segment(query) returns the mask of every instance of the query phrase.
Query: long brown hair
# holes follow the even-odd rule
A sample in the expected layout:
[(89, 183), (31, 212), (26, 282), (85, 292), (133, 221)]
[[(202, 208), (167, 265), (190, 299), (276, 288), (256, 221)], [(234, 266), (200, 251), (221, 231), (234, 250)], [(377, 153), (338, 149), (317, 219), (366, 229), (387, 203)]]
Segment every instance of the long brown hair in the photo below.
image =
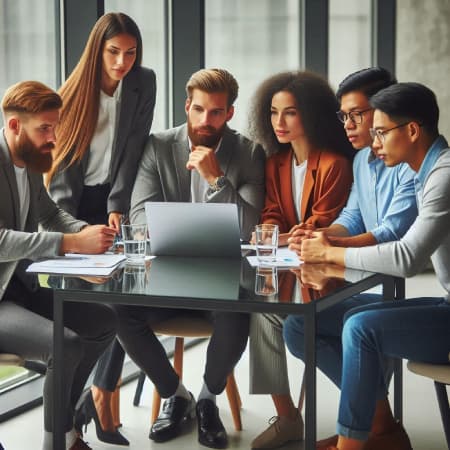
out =
[(102, 58), (104, 42), (119, 34), (127, 34), (133, 36), (136, 40), (137, 45), (136, 52), (136, 59), (132, 69), (141, 65), (142, 57), (142, 39), (139, 29), (134, 21), (124, 13), (108, 13), (99, 18), (91, 32), (81, 58), (69, 77), (59, 90), (63, 103), (60, 121), (57, 132), (56, 150), (52, 169), (46, 174), (46, 186), (50, 184), (52, 178), (63, 164), (67, 167), (82, 159), (89, 146), (96, 128), (98, 118), (102, 71)]

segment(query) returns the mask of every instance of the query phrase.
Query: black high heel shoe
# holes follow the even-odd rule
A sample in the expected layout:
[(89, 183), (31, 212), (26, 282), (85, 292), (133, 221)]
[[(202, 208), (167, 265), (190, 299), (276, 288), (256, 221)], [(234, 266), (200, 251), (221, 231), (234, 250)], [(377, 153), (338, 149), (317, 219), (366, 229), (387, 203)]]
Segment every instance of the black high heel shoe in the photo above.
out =
[(128, 446), (129, 442), (120, 432), (116, 430), (112, 432), (110, 431), (104, 431), (101, 427), (100, 421), (96, 410), (91, 391), (89, 390), (83, 394), (80, 406), (75, 412), (74, 429), (82, 435), (83, 427), (84, 424), (84, 430), (86, 433), (87, 426), (93, 418), (95, 425), (97, 438), (102, 442), (120, 445)]

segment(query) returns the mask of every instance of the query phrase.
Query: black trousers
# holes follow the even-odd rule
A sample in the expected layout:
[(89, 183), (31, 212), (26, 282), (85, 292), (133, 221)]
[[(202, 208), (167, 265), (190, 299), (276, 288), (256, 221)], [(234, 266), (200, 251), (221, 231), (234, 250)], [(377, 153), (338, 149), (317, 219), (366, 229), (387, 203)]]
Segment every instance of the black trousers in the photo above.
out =
[[(0, 303), (0, 351), (18, 354), (25, 359), (44, 361), (47, 366), (43, 395), (44, 403), (44, 425), (46, 431), (52, 431), (53, 415), (53, 293), (51, 289), (39, 288), (31, 293), (20, 281), (13, 277)], [(96, 304), (72, 303), (66, 302), (64, 306), (64, 366), (63, 370), (64, 384), (64, 411), (55, 412), (66, 416), (65, 430), (69, 431), (73, 426), (73, 412), (88, 377), (98, 358), (111, 342), (115, 335), (116, 320), (114, 312), (109, 308)]]
[[(170, 362), (164, 349), (159, 340), (152, 331), (152, 325), (180, 314), (181, 310), (120, 305), (115, 307), (118, 318), (118, 333), (119, 339), (128, 354), (153, 382), (162, 398), (168, 398), (174, 394), (179, 384), (179, 378)], [(212, 321), (214, 330), (208, 345), (204, 380), (210, 392), (220, 394), (225, 388), (227, 378), (239, 360), (246, 346), (249, 330), (249, 315), (240, 313), (189, 311), (193, 315), (201, 315)], [(187, 314), (185, 309), (182, 314)]]
[[(110, 184), (104, 184), (93, 186), (84, 186), (77, 214), (77, 218), (84, 220), (91, 224), (108, 224), (107, 201), (110, 190)], [(97, 367), (95, 371), (93, 383), (94, 385), (110, 392), (114, 391), (121, 375), (125, 354), (123, 349), (116, 338), (99, 359)]]

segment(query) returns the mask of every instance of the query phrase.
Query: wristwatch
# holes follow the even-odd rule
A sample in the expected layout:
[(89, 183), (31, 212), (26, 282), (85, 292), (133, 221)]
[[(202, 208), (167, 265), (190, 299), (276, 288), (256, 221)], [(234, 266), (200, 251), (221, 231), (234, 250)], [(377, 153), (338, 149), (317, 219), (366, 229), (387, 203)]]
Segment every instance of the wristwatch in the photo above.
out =
[(209, 184), (209, 191), (212, 193), (217, 192), (223, 188), (225, 186), (226, 182), (226, 177), (222, 175), (216, 178), (213, 183)]

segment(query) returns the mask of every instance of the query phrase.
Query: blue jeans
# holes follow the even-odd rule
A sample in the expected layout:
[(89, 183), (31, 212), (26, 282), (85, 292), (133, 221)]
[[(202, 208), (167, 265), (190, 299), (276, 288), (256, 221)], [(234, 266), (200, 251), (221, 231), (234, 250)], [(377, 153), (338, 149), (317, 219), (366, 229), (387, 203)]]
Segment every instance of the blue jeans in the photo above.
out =
[(345, 316), (342, 337), (343, 356), (341, 392), (337, 429), (338, 434), (355, 439), (367, 440), (371, 427), (377, 400), (386, 396), (387, 390), (384, 365), (387, 357), (402, 358), (431, 363), (442, 364), (449, 364), (450, 336), (450, 304), (442, 298), (420, 298), (386, 303), (382, 302), (351, 309)]
[[(342, 361), (342, 346), (341, 339), (345, 314), (353, 308), (381, 301), (381, 295), (377, 294), (360, 294), (347, 299), (340, 303), (317, 314), (316, 327), (316, 349), (317, 367), (330, 378), (339, 389), (341, 385)], [(287, 316), (283, 326), (283, 333), (286, 344), (291, 353), (299, 359), (304, 360), (304, 316)]]

